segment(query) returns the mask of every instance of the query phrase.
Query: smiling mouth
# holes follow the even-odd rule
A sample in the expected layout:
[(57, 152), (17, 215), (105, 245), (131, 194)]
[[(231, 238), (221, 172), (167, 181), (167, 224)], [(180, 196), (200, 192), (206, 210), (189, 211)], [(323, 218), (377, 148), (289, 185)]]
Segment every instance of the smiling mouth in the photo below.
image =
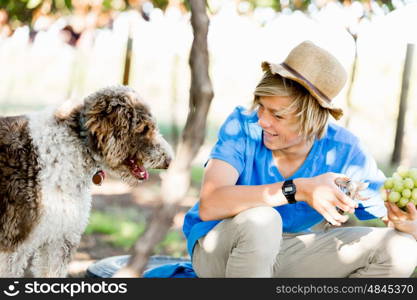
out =
[(274, 136), (278, 136), (278, 134), (273, 134), (268, 132), (264, 130), (263, 129), (264, 133), (268, 134), (266, 135)]
[(141, 166), (143, 165), (138, 165), (136, 161), (133, 159), (127, 159), (125, 162), (129, 169), (131, 174), (136, 178), (143, 181), (148, 179), (149, 178), (149, 174), (145, 167)]

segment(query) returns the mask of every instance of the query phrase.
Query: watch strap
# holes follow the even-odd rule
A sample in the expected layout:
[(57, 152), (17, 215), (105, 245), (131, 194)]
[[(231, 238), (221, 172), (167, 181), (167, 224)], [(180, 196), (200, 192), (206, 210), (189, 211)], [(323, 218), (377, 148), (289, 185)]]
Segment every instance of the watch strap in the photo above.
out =
[[(282, 187), (284, 196), (285, 196), (289, 204), (293, 204), (297, 202), (295, 199), (296, 187), (292, 179), (285, 181)], [(285, 190), (289, 187), (293, 188), (291, 189), (293, 190), (289, 192)]]

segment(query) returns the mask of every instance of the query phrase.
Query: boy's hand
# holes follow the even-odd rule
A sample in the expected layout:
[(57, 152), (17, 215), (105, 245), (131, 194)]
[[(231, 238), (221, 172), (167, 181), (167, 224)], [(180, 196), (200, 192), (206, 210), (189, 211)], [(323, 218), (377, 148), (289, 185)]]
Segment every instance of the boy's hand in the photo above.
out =
[(417, 210), (416, 206), (412, 203), (408, 203), (406, 207), (407, 211), (403, 211), (395, 205), (387, 201), (386, 200), (385, 205), (388, 211), (388, 219), (384, 221), (388, 227), (392, 227), (400, 231), (411, 234), (417, 239)]
[(304, 201), (306, 202), (317, 211), (332, 225), (338, 226), (347, 221), (349, 217), (338, 212), (337, 208), (341, 209), (344, 212), (353, 213), (355, 208), (358, 206), (357, 202), (352, 199), (340, 190), (335, 180), (340, 180), (348, 182), (350, 179), (343, 174), (333, 173), (329, 172), (312, 178), (300, 178), (297, 185), (301, 190), (299, 194), (297, 190), (296, 197), (298, 201)]

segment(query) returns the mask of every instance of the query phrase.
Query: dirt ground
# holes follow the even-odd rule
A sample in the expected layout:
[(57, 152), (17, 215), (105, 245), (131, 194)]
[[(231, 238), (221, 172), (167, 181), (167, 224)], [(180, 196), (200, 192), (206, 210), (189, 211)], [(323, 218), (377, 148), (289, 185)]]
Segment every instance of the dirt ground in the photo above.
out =
[[(158, 178), (153, 178), (137, 187), (132, 188), (120, 181), (107, 178), (101, 186), (95, 186), (93, 189), (93, 196), (92, 211), (100, 211), (105, 212), (111, 209), (120, 211), (137, 210), (145, 219), (149, 218), (154, 210), (160, 203), (154, 199), (159, 190), (160, 182)], [(84, 234), (75, 256), (69, 266), (69, 272), (68, 277), (84, 277), (87, 269), (91, 264), (98, 260), (112, 256), (131, 254), (129, 250), (114, 246), (106, 242), (103, 234)], [(172, 229), (180, 231), (182, 227), (184, 214), (196, 201), (196, 197), (189, 196), (180, 204), (180, 208), (173, 222)]]

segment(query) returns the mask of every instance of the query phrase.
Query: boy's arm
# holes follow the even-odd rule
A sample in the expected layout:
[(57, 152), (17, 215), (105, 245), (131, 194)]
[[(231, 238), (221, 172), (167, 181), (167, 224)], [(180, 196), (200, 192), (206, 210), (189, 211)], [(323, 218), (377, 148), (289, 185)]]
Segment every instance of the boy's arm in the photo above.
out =
[[(260, 206), (278, 206), (289, 203), (282, 192), (282, 188), (283, 182), (277, 182), (272, 184), (258, 185), (236, 185), (237, 180), (239, 175), (236, 169), (226, 162), (218, 159), (211, 159), (208, 163), (205, 170), (200, 197), (200, 218), (204, 221), (217, 220), (232, 217), (247, 209)], [(346, 212), (352, 212), (357, 203), (345, 195), (338, 187), (335, 182), (336, 178), (344, 177), (344, 175), (335, 173), (326, 173), (324, 174), (310, 178), (301, 178), (293, 179), (297, 189), (295, 196), (296, 201), (304, 201), (317, 211), (327, 220), (332, 224), (337, 226), (346, 221), (349, 217), (339, 213), (336, 209), (337, 206)]]

